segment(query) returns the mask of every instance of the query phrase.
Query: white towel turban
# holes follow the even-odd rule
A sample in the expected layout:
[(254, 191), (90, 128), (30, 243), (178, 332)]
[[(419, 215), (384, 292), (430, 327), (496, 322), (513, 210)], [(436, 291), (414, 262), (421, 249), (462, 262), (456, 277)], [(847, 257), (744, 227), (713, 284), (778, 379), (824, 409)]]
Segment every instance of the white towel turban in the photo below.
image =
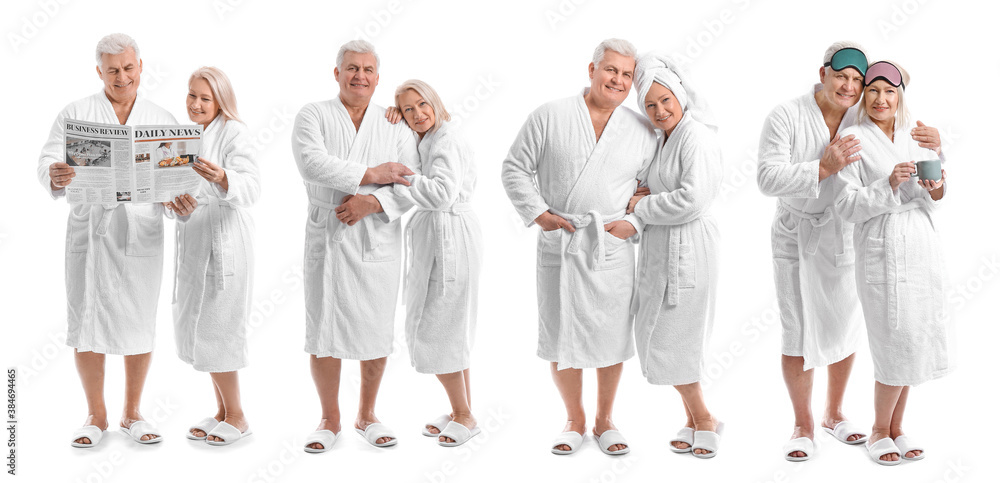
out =
[(705, 101), (693, 90), (684, 73), (668, 54), (653, 52), (641, 56), (637, 61), (635, 81), (634, 85), (640, 112), (646, 113), (645, 98), (654, 81), (671, 90), (683, 109), (684, 115), (702, 123), (717, 131), (717, 125), (711, 110)]

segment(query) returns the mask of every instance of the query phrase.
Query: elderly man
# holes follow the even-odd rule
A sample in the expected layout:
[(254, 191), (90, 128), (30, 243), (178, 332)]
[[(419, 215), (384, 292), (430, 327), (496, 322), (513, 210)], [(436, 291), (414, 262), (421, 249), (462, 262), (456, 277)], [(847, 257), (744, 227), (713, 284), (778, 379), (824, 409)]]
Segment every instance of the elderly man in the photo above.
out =
[[(137, 204), (73, 205), (68, 219), (66, 250), (66, 279), (68, 316), (67, 345), (75, 348), (75, 361), (87, 399), (89, 413), (84, 426), (73, 435), (73, 447), (93, 447), (99, 443), (108, 425), (104, 394), (105, 354), (124, 355), (126, 379), (125, 404), (119, 427), (139, 443), (155, 443), (162, 440), (160, 433), (140, 416), (139, 405), (154, 346), (156, 309), (162, 274), (164, 208), (160, 203)], [(97, 73), (104, 83), (103, 91), (69, 104), (57, 116), (38, 162), (38, 179), (53, 199), (63, 197), (75, 174), (74, 168), (64, 162), (64, 124), (67, 119), (128, 125), (149, 124), (176, 124), (174, 117), (158, 106), (137, 96), (142, 66), (138, 45), (131, 37), (121, 33), (109, 35), (100, 40), (96, 49)], [(169, 206), (181, 215), (189, 215), (197, 204), (194, 198), (184, 194)]]
[[(839, 131), (858, 122), (857, 107), (868, 62), (863, 48), (854, 42), (838, 42), (827, 48), (819, 74), (820, 82), (805, 95), (777, 106), (766, 119), (759, 146), (758, 187), (764, 195), (778, 197), (778, 205), (772, 227), (773, 268), (782, 325), (782, 371), (795, 413), (795, 426), (792, 437), (783, 450), (786, 460), (805, 461), (814, 454), (814, 424), (811, 409), (813, 368), (827, 365), (829, 374), (826, 407), (821, 426), (838, 440), (848, 444), (860, 444), (867, 439), (866, 431), (846, 420), (842, 412), (843, 397), (850, 374), (860, 330), (855, 286), (853, 246), (851, 240), (852, 225), (842, 220), (832, 209), (839, 193), (835, 178), (841, 169), (860, 158), (857, 153), (863, 148), (853, 136), (839, 137)], [(920, 124), (910, 135), (923, 147), (936, 148), (940, 145), (937, 130)]]
[(598, 45), (589, 68), (591, 85), (580, 94), (545, 104), (530, 114), (503, 163), (502, 178), (507, 194), (526, 225), (534, 223), (541, 227), (537, 248), (537, 290), (539, 321), (538, 356), (551, 362), (551, 372), (565, 404), (568, 419), (563, 433), (553, 442), (552, 453), (569, 454), (579, 449), (586, 428), (582, 394), (582, 368), (597, 368), (598, 405), (594, 431), (602, 451), (613, 455), (628, 452), (627, 442), (612, 423), (612, 409), (624, 361), (634, 355), (630, 309), (634, 271), (634, 250), (626, 240), (642, 230), (637, 218), (624, 212), (635, 190), (638, 173), (651, 159), (656, 148), (653, 128), (637, 113), (620, 105), (630, 92), (635, 64), (635, 48), (625, 40), (609, 39)]
[(322, 407), (322, 418), (316, 431), (306, 440), (306, 452), (329, 451), (341, 430), (338, 396), (342, 359), (361, 360), (361, 399), (354, 427), (369, 443), (381, 447), (397, 444), (394, 434), (374, 416), (376, 398), (388, 355), (392, 352), (394, 316), (400, 275), (401, 228), (399, 219), (412, 205), (393, 195), (391, 183), (409, 184), (402, 176), (411, 174), (418, 157), (415, 139), (405, 124), (394, 125), (385, 120), (385, 109), (370, 102), (378, 81), (379, 58), (370, 43), (357, 39), (340, 47), (334, 73), (341, 90), (337, 98), (305, 105), (297, 115), (292, 136), (294, 156), (309, 198), (304, 270), (307, 327), (305, 347)]

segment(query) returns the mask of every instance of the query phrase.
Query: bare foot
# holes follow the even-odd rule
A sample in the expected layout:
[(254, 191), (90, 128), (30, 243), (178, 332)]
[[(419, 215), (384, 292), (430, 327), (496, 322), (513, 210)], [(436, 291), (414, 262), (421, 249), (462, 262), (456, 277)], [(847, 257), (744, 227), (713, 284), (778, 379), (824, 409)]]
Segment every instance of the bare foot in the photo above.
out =
[[(425, 427), (429, 433), (434, 434), (439, 434), (443, 428), (438, 428), (432, 425), (428, 424), (429, 425), (425, 425)], [(455, 416), (454, 412), (453, 411), (450, 415), (451, 419), (454, 420)]]
[[(814, 433), (811, 424), (809, 427), (801, 426), (796, 426), (793, 431), (793, 434), (790, 440), (793, 440), (801, 437), (805, 437), (811, 440), (815, 439), (814, 438)], [(787, 454), (791, 457), (801, 458), (809, 456), (805, 452), (799, 451), (793, 451)]]
[[(695, 431), (717, 431), (718, 427), (718, 420), (711, 416), (709, 419), (695, 421)], [(712, 451), (705, 449), (699, 448), (693, 450), (693, 453), (703, 455), (712, 453)]]
[[(452, 416), (454, 421), (462, 425), (471, 430), (476, 427), (477, 423), (476, 419), (469, 413), (453, 413)], [(443, 436), (439, 436), (439, 442), (455, 443), (455, 440), (449, 437)]]
[[(133, 424), (137, 421), (145, 420), (137, 411), (133, 414), (126, 414), (121, 418), (120, 423), (120, 427), (127, 429)], [(143, 434), (140, 438), (141, 441), (147, 441), (158, 438), (161, 436), (155, 433), (150, 433), (148, 434)]]
[[(904, 434), (901, 428), (894, 428), (890, 430), (890, 436), (893, 441), (900, 436), (904, 435)], [(905, 453), (905, 458), (915, 458), (922, 454), (922, 450), (912, 450)]]
[[(341, 430), (341, 426), (339, 420), (322, 419), (319, 425), (317, 426), (316, 431), (325, 430), (329, 430), (335, 434), (339, 434)], [(324, 449), (324, 446), (320, 443), (312, 443), (306, 446), (315, 449)]]
[[(191, 434), (199, 438), (206, 437), (207, 433), (199, 429), (191, 428), (189, 431)], [(225, 418), (225, 413), (223, 409), (221, 409), (212, 417), (218, 422), (222, 422)]]
[[(571, 431), (579, 433), (582, 435), (585, 434), (586, 429), (584, 420), (576, 421), (572, 420), (568, 420), (565, 425), (563, 432), (567, 432)], [(563, 444), (554, 446), (554, 449), (565, 451), (571, 451), (573, 448), (565, 444)]]
[[(615, 430), (617, 429), (613, 422), (609, 419), (605, 419), (601, 420), (596, 420), (593, 430), (594, 435), (599, 438), (606, 430)], [(618, 451), (627, 448), (627, 445), (621, 444), (615, 444), (608, 447), (608, 451)]]
[[(688, 443), (679, 441), (674, 441), (670, 444), (678, 449), (685, 449), (691, 446)], [(695, 424), (692, 419), (689, 418), (684, 426), (684, 427), (688, 428), (695, 429)]]
[[(873, 428), (873, 429), (868, 441), (868, 445), (873, 445), (878, 441), (882, 439), (890, 437), (890, 433), (889, 431)], [(900, 455), (897, 453), (887, 453), (889, 454), (882, 455), (879, 459), (883, 461), (897, 461), (900, 459)]]
[[(107, 430), (108, 424), (107, 420), (106, 415), (96, 415), (92, 414), (88, 415), (83, 426), (93, 425), (103, 430)], [(91, 444), (91, 440), (86, 437), (81, 437), (73, 441), (81, 444)]]
[[(380, 422), (377, 417), (372, 414), (362, 418), (360, 415), (355, 422), (355, 427), (364, 431), (369, 425)], [(375, 444), (383, 444), (389, 442), (395, 438), (389, 437), (381, 437), (376, 439)]]
[[(821, 424), (822, 426), (831, 430), (835, 429), (836, 425), (841, 422), (847, 419), (839, 412), (835, 414), (829, 414), (825, 416)], [(862, 433), (856, 433), (848, 436), (847, 441), (853, 442), (865, 437), (866, 435)]]
[[(240, 430), (241, 433), (244, 433), (248, 430), (249, 426), (244, 415), (240, 414), (228, 414), (224, 421)], [(224, 439), (213, 435), (211, 436), (207, 436), (206, 441), (221, 442), (225, 440)]]

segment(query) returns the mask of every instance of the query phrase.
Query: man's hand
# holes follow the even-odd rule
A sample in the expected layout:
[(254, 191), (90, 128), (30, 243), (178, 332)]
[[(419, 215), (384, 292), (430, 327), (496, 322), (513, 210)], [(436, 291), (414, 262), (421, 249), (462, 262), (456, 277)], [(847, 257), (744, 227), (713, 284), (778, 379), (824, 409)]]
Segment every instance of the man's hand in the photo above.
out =
[(923, 148), (932, 149), (939, 155), (941, 154), (941, 143), (939, 133), (937, 129), (926, 125), (920, 121), (917, 121), (917, 127), (911, 130), (911, 138), (918, 142), (918, 146)]
[(566, 230), (571, 233), (575, 231), (575, 227), (567, 220), (548, 211), (546, 211), (537, 217), (534, 221), (543, 231), (553, 231), (561, 228)]
[(639, 187), (631, 198), (628, 204), (626, 213), (630, 214), (634, 212), (635, 207), (640, 200), (644, 197), (649, 195), (651, 192), (648, 187)]
[(387, 184), (398, 183), (409, 187), (411, 183), (402, 177), (415, 174), (410, 168), (400, 163), (392, 162), (387, 162), (372, 168), (367, 168), (366, 172), (361, 181), (360, 185), (373, 184)]
[(72, 181), (72, 178), (75, 177), (75, 171), (73, 167), (63, 162), (57, 162), (49, 165), (50, 187), (52, 191), (57, 191), (62, 189), (69, 185)]
[(851, 163), (859, 160), (861, 156), (856, 154), (861, 150), (860, 141), (855, 139), (854, 135), (849, 135), (843, 138), (838, 134), (828, 145), (825, 149), (820, 161), (819, 168), (819, 180), (821, 181), (838, 172)]
[(618, 220), (605, 224), (603, 229), (616, 237), (622, 239), (627, 239), (638, 232), (631, 222), (624, 220)]
[(342, 204), (335, 208), (335, 213), (338, 220), (350, 226), (352, 226), (366, 216), (383, 211), (380, 202), (372, 195), (350, 195), (343, 198)]
[(175, 200), (170, 202), (164, 202), (163, 205), (168, 209), (180, 216), (186, 216), (191, 214), (198, 205), (197, 200), (189, 194), (185, 194), (175, 198)]
[(916, 173), (915, 163), (911, 161), (897, 164), (894, 168), (889, 177), (890, 185), (894, 193), (902, 183), (909, 180), (912, 174)]

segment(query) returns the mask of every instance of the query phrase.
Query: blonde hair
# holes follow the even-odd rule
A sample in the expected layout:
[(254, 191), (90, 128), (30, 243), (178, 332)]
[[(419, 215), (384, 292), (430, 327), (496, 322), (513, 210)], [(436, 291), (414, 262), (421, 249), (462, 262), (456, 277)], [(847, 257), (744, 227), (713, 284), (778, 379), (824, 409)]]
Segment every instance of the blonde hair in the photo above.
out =
[(189, 80), (189, 86), (195, 79), (204, 79), (208, 83), (223, 116), (227, 120), (243, 121), (238, 116), (236, 97), (230, 81), (224, 72), (215, 67), (206, 66), (198, 69), (192, 74)]
[[(895, 128), (904, 127), (909, 126), (911, 115), (907, 107), (905, 99), (905, 91), (907, 86), (909, 86), (910, 77), (907, 71), (897, 63), (893, 61), (884, 61), (891, 64), (899, 70), (901, 75), (902, 85), (896, 88), (897, 96), (897, 108), (894, 116)], [(865, 98), (867, 95), (868, 85), (864, 85), (862, 89), (863, 93), (861, 101), (861, 107), (858, 111), (858, 122), (862, 121), (870, 117), (867, 112)], [(877, 62), (878, 61), (869, 63), (869, 67)]]
[(399, 101), (399, 97), (408, 90), (412, 90), (422, 97), (425, 101), (429, 102), (435, 114), (435, 125), (427, 132), (429, 134), (435, 131), (442, 125), (444, 121), (450, 121), (451, 117), (436, 91), (429, 85), (422, 81), (414, 79), (410, 79), (398, 86), (394, 96), (396, 107), (402, 111)]

